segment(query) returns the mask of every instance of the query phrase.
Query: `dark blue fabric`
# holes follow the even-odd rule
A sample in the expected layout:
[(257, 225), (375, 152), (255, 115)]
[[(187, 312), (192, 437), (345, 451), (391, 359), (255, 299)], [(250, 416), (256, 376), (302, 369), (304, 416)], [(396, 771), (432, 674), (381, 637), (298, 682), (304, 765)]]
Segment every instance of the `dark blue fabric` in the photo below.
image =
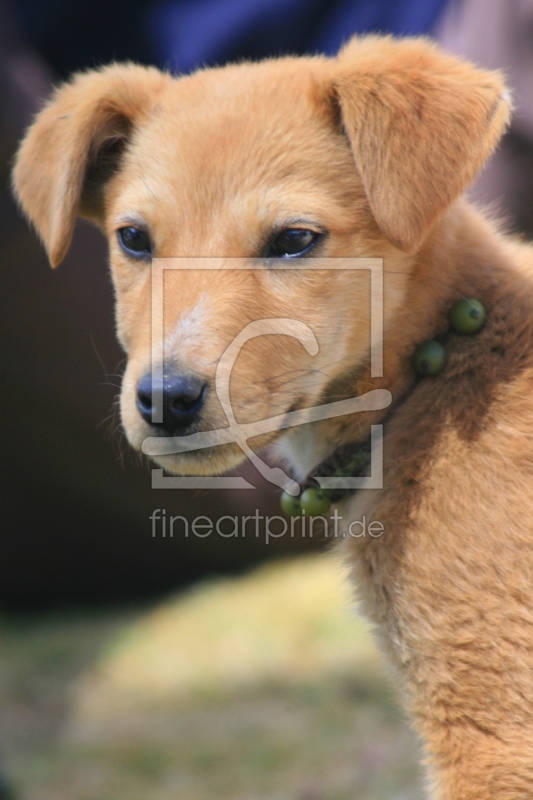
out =
[(317, 45), (319, 50), (330, 55), (337, 53), (340, 45), (354, 34), (372, 32), (389, 33), (399, 36), (426, 34), (431, 30), (445, 5), (447, 0), (378, 0), (350, 0), (341, 4), (331, 16), (323, 30), (317, 35)]
[(186, 72), (201, 64), (213, 64), (241, 58), (260, 58), (287, 52), (300, 53), (313, 48), (316, 31), (329, 18), (328, 10), (336, 7), (335, 1), (327, 3), (321, 0), (227, 0), (164, 0), (149, 11), (149, 30), (157, 46), (158, 53), (166, 59), (169, 65)]
[(185, 73), (202, 64), (209, 65), (242, 58), (257, 58), (284, 53), (322, 52), (333, 55), (353, 33), (388, 32), (398, 35), (429, 33), (447, 0), (164, 0), (150, 7), (147, 18), (148, 32), (162, 61), (171, 68)]
[(333, 55), (353, 33), (389, 32), (399, 35), (428, 33), (431, 29), (447, 0), (74, 0), (13, 0), (14, 9), (29, 40), (59, 75), (66, 77), (71, 71), (117, 60), (130, 59), (145, 63), (153, 63), (186, 72), (201, 64), (209, 65), (246, 58), (254, 59), (285, 53), (299, 54), (321, 52)]

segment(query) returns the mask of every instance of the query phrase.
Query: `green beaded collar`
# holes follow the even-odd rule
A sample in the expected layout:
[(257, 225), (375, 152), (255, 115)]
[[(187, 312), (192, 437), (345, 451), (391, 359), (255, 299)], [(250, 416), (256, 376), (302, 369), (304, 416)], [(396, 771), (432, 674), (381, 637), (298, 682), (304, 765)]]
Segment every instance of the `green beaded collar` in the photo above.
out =
[[(350, 490), (321, 490), (311, 474), (305, 482), (298, 498), (283, 491), (280, 500), (281, 508), (288, 516), (300, 516), (304, 513), (308, 516), (315, 516), (327, 513), (332, 503), (338, 502), (344, 496), (351, 493)], [(322, 475), (326, 474), (336, 477), (359, 477), (365, 473), (370, 463), (370, 436), (365, 440), (338, 448), (314, 470), (315, 474)], [(449, 326), (454, 332), (464, 335), (476, 334), (484, 325), (486, 320), (486, 312), (481, 302), (472, 298), (463, 298), (453, 304), (448, 315)], [(419, 377), (431, 377), (440, 374), (447, 364), (448, 355), (443, 342), (432, 339), (418, 345), (413, 355), (412, 366)], [(390, 408), (386, 417), (392, 412)]]

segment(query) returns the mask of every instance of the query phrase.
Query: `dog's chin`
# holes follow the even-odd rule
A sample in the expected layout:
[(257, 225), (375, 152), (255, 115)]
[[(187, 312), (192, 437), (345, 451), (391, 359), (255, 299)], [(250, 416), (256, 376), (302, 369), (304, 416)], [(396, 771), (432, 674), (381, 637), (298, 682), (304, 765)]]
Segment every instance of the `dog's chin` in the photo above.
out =
[(172, 475), (181, 476), (198, 476), (207, 477), (224, 474), (237, 468), (246, 460), (246, 456), (241, 449), (235, 446), (226, 445), (219, 447), (207, 449), (201, 452), (170, 454), (151, 456), (151, 461)]

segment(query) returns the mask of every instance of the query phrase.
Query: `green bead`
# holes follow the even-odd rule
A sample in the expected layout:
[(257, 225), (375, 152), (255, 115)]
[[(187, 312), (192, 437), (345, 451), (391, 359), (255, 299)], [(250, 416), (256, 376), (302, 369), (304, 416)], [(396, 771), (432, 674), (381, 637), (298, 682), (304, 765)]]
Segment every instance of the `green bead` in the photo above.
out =
[(312, 487), (305, 490), (304, 491), (299, 498), (301, 507), (307, 515), (312, 516), (322, 515), (328, 511), (331, 505), (331, 500), (323, 491), (317, 488)]
[(419, 345), (416, 349), (413, 358), (413, 366), (416, 372), (424, 376), (434, 376), (442, 372), (447, 362), (447, 353), (443, 345), (434, 340), (429, 340)]
[(463, 334), (473, 334), (479, 331), (485, 323), (486, 319), (486, 313), (483, 305), (477, 300), (470, 298), (464, 298), (454, 303), (449, 313), (449, 323), (452, 329), (458, 333)]
[(299, 497), (295, 497), (284, 491), (281, 496), (280, 500), (280, 504), (283, 511), (286, 515), (291, 516), (299, 516), (302, 514), (302, 510)]

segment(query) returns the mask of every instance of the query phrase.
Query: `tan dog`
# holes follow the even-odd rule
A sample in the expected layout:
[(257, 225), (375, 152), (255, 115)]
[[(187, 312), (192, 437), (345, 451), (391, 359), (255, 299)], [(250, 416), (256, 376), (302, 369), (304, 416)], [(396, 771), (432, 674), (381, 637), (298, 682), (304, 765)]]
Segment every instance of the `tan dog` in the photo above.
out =
[[(509, 118), (509, 103), (500, 75), (481, 71), (442, 53), (426, 41), (369, 37), (351, 42), (337, 58), (282, 59), (204, 71), (178, 79), (152, 69), (120, 64), (78, 76), (59, 89), (30, 129), (20, 149), (14, 175), (16, 195), (44, 241), (54, 266), (66, 255), (76, 214), (95, 219), (108, 234), (117, 302), (118, 334), (130, 357), (122, 391), (122, 420), (133, 447), (157, 432), (180, 434), (223, 427), (228, 424), (212, 385), (223, 350), (250, 320), (292, 316), (310, 325), (321, 349), (312, 357), (291, 337), (265, 336), (248, 343), (237, 360), (231, 382), (233, 410), (242, 423), (385, 387), (393, 393), (393, 410), (344, 417), (290, 432), (262, 435), (253, 447), (278, 440), (300, 478), (340, 444), (359, 441), (386, 413), (384, 490), (359, 492), (342, 506), (343, 517), (381, 521), (386, 531), (382, 537), (353, 539), (346, 545), (365, 608), (397, 670), (407, 706), (424, 741), (433, 797), (445, 800), (533, 798), (533, 251), (503, 235), (459, 196), (497, 144)], [(161, 427), (150, 425), (150, 255), (164, 256), (307, 257), (376, 256), (385, 258), (385, 378), (370, 378), (368, 274), (348, 272), (238, 272), (172, 273), (165, 287), (165, 363), (167, 411)], [(447, 332), (450, 305), (463, 296), (478, 298), (487, 308), (487, 325), (473, 337), (446, 333), (449, 363), (440, 375), (414, 382), (412, 354), (419, 342)], [(161, 456), (160, 463), (175, 473), (210, 474), (232, 468), (243, 456), (235, 444), (192, 454)]]

